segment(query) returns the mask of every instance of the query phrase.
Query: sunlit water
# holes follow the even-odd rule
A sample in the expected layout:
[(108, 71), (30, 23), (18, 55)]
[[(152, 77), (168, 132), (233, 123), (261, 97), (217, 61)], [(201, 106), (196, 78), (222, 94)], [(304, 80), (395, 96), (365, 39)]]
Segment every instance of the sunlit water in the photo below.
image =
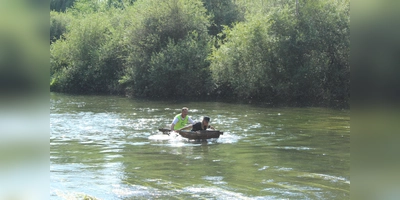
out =
[[(261, 106), (213, 102), (189, 102), (183, 103), (156, 101), (135, 100), (116, 96), (98, 96), (70, 95), (50, 93), (50, 199), (81, 199), (88, 197), (99, 199), (240, 199), (349, 199), (350, 181), (350, 116), (348, 110), (342, 111), (323, 108), (269, 108)], [(171, 123), (173, 117), (178, 114), (183, 106), (189, 106), (189, 115), (198, 122), (205, 114), (212, 118), (211, 124), (225, 133), (218, 139), (211, 139), (206, 142), (190, 141), (175, 135), (169, 136), (160, 134), (157, 129)]]

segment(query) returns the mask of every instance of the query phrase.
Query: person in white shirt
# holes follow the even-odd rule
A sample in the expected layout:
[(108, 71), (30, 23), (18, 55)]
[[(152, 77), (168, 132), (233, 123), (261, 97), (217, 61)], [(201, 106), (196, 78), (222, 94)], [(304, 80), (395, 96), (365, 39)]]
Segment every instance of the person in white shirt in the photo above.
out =
[(188, 108), (183, 106), (181, 114), (176, 115), (174, 118), (174, 119), (171, 124), (170, 130), (178, 130), (184, 128), (188, 122), (192, 124), (192, 125), (196, 123), (187, 115), (188, 113)]

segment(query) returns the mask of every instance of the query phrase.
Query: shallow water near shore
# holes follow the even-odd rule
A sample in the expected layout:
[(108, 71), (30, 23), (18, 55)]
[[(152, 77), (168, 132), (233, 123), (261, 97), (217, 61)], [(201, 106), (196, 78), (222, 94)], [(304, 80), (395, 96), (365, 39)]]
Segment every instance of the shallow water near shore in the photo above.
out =
[[(50, 199), (81, 199), (88, 197), (99, 199), (277, 199), (350, 199), (350, 111), (321, 108), (270, 108), (252, 105), (215, 102), (192, 102), (180, 103), (157, 101), (136, 100), (118, 96), (86, 95), (71, 95), (50, 93)], [(164, 135), (157, 130), (168, 125), (183, 106), (189, 107), (189, 115), (196, 121), (200, 121), (203, 115), (211, 116), (211, 125), (224, 132), (218, 139), (210, 139), (206, 141), (190, 141), (175, 135)]]

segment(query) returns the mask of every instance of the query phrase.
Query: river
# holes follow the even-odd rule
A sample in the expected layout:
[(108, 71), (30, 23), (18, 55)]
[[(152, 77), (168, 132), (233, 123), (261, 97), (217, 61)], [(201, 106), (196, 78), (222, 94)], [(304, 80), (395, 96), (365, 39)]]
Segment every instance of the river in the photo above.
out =
[[(50, 199), (186, 199), (350, 199), (350, 111), (324, 108), (270, 108), (259, 105), (212, 102), (177, 102), (138, 100), (117, 96), (89, 95), (69, 95), (50, 92)], [(183, 106), (189, 107), (189, 115), (197, 122), (205, 115), (211, 117), (211, 125), (224, 132), (219, 139), (211, 139), (205, 142), (191, 141), (181, 137), (162, 135), (157, 129), (168, 125)]]

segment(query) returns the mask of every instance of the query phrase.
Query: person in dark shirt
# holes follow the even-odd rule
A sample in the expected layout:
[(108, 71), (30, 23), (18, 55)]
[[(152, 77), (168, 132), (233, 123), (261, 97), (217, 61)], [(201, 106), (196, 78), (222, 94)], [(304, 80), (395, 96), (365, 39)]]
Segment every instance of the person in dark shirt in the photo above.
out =
[(209, 128), (213, 130), (215, 130), (214, 127), (213, 127), (209, 125), (210, 119), (209, 117), (205, 116), (202, 121), (203, 122), (198, 122), (192, 125), (191, 123), (190, 125), (183, 127), (185, 128), (179, 129), (181, 130), (186, 129), (192, 127), (192, 128), (191, 132), (192, 131), (207, 130), (205, 129)]

